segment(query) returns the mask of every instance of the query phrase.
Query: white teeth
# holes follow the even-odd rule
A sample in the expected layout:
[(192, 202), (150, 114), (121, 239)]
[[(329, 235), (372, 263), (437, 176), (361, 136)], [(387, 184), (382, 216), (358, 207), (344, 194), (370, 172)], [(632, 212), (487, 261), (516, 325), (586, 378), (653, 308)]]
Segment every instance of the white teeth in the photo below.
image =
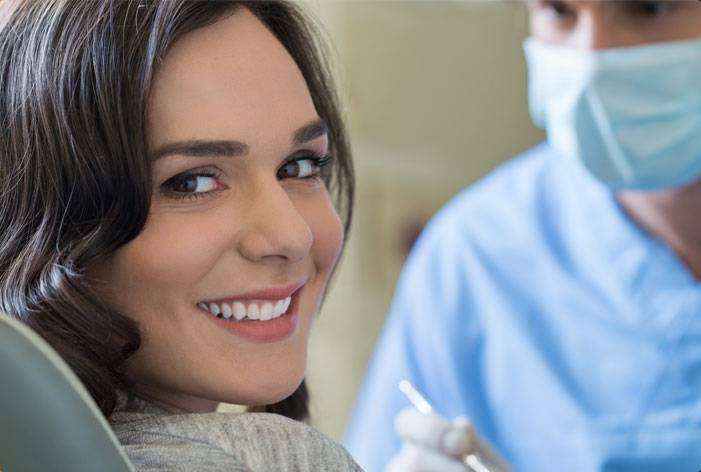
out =
[(267, 321), (281, 316), (287, 312), (291, 303), (291, 295), (283, 300), (262, 302), (261, 306), (258, 302), (254, 302), (247, 305), (239, 301), (235, 301), (231, 304), (227, 303), (198, 303), (197, 306), (215, 316), (221, 315), (220, 318), (230, 319), (232, 318), (238, 321), (245, 319)]
[(249, 304), (247, 311), (247, 315), (249, 319), (256, 320), (260, 319), (260, 310), (257, 304)]
[(275, 305), (273, 309), (273, 318), (276, 318), (282, 315), (283, 312), (284, 302), (283, 300), (279, 300)]
[(247, 311), (245, 306), (241, 302), (237, 301), (233, 303), (232, 307), (233, 315), (236, 320), (242, 320), (245, 316), (246, 318)]
[(264, 303), (260, 309), (260, 320), (262, 321), (266, 321), (271, 319), (273, 315), (273, 308), (274, 310), (272, 303)]

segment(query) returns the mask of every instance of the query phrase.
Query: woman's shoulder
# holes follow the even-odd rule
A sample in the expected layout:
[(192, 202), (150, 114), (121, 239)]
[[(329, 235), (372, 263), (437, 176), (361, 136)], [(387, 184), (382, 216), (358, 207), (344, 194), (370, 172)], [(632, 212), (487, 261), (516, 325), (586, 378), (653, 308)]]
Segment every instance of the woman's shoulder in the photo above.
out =
[(340, 444), (309, 425), (279, 415), (267, 413), (215, 413), (193, 414), (165, 414), (157, 412), (131, 411), (116, 411), (110, 419), (113, 430), (138, 470), (180, 470), (273, 471), (310, 471), (323, 470), (356, 471), (362, 470)]

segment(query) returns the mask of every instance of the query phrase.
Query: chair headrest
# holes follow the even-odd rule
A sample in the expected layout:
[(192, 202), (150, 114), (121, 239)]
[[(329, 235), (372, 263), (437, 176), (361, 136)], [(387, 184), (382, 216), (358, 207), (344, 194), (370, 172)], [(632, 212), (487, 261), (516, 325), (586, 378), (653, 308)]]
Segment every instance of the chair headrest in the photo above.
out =
[(22, 323), (0, 311), (0, 470), (13, 471), (57, 471), (92, 472), (96, 471), (113, 472), (134, 472), (133, 468), (101, 412), (81, 382), (59, 355), (37, 334)]

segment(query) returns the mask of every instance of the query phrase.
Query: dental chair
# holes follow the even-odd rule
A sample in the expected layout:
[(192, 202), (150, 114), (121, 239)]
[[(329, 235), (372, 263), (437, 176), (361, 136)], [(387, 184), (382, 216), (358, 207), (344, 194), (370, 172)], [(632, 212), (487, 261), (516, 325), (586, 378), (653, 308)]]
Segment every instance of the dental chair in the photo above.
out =
[(63, 360), (45, 341), (28, 327), (0, 312), (0, 472), (135, 472), (105, 419), (85, 388)]

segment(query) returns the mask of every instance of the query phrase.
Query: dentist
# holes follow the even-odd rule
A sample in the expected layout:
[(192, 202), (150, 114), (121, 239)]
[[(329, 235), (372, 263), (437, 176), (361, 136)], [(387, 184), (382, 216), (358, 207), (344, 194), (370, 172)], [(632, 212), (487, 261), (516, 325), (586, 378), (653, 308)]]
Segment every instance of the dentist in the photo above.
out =
[[(389, 317), (374, 354), (345, 442), (360, 465), (372, 471), (465, 471), (458, 458), (468, 452), (486, 453), (485, 442), (515, 471), (693, 471), (701, 469), (701, 11), (700, 1), (529, 0), (531, 35), (523, 44), (529, 73), (529, 106), (534, 121), (546, 129), (548, 141), (514, 159), (453, 199), (429, 224), (412, 252), (401, 277)], [(414, 412), (396, 386), (404, 377), (417, 385), (449, 421)]]

